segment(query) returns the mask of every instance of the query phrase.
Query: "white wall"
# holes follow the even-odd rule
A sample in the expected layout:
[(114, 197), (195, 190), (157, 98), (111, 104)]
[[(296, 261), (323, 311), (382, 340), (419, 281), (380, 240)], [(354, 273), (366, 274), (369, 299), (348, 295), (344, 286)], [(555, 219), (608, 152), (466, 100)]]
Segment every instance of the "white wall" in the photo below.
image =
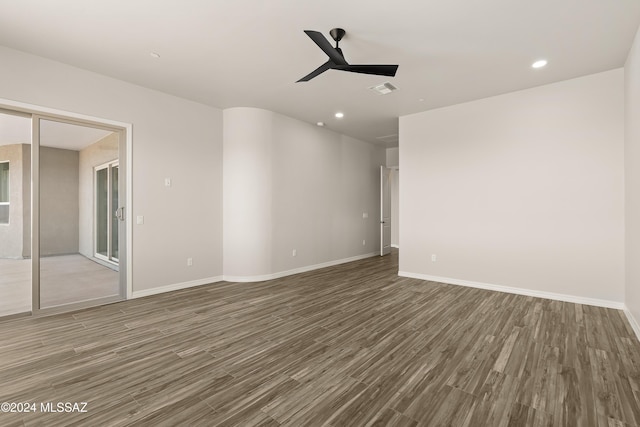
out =
[[(269, 111), (253, 108), (232, 108), (224, 111), (224, 274), (231, 280), (252, 280), (289, 271), (373, 253), (378, 246), (379, 234), (377, 219), (379, 207), (379, 166), (385, 162), (384, 149), (293, 119)], [(370, 216), (363, 220), (364, 211)], [(295, 248), (297, 256), (291, 256)]]
[(272, 122), (273, 113), (265, 110), (250, 108), (234, 108), (224, 110), (223, 133), (224, 146), (223, 151), (223, 225), (223, 268), (225, 276), (258, 276), (272, 273), (271, 262), (271, 213), (272, 207), (271, 180)]
[[(403, 274), (433, 278), (444, 278), (456, 283), (485, 284), (517, 288), (521, 290), (605, 301), (620, 305), (624, 299), (624, 112), (623, 71), (619, 69), (598, 74), (408, 116), (400, 117), (400, 162), (402, 169), (400, 188), (400, 239), (402, 246), (400, 269)], [(437, 262), (431, 262), (431, 254), (437, 254)]]
[[(626, 203), (626, 286), (625, 305), (635, 320), (635, 327), (638, 328), (638, 321), (640, 321), (640, 30), (639, 30), (629, 54), (625, 67), (625, 181)], [(640, 330), (636, 329), (636, 333), (640, 335)]]
[[(145, 225), (133, 225), (133, 290), (137, 291), (220, 276), (222, 272), (222, 116), (221, 110), (151, 90), (35, 56), (0, 47), (0, 84), (0, 98), (43, 106), (133, 124), (133, 215), (145, 215)], [(173, 183), (171, 187), (164, 187), (164, 177), (170, 177)], [(186, 258), (193, 257), (193, 266), (187, 267)]]
[[(273, 131), (272, 195), (273, 241), (272, 268), (276, 272), (379, 252), (379, 171), (385, 160), (384, 148), (377, 148), (370, 144), (278, 114), (274, 114)], [(297, 250), (297, 257), (291, 257), (293, 248)], [(368, 218), (363, 219), (363, 213), (368, 213)]]
[(392, 247), (399, 247), (399, 168), (399, 147), (386, 148), (386, 166), (393, 169), (390, 173), (390, 186), (391, 208), (391, 243)]
[(395, 147), (391, 148), (387, 148), (386, 151), (386, 166), (389, 167), (398, 167), (399, 165), (399, 147)]

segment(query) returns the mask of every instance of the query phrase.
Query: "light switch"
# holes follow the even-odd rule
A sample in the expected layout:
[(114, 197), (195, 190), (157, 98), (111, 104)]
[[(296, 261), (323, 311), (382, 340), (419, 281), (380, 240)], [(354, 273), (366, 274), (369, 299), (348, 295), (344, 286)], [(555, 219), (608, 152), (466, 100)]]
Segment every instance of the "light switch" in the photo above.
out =
[(144, 224), (144, 216), (140, 215), (138, 215), (136, 221), (137, 224), (140, 225)]

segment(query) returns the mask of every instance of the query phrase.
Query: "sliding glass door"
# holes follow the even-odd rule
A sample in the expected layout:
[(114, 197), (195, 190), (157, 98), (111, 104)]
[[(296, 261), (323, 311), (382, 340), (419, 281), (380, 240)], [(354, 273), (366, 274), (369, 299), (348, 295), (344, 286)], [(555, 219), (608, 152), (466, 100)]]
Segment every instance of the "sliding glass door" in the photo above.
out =
[(31, 169), (31, 115), (0, 109), (0, 317), (31, 312), (31, 187), (30, 183)]
[(124, 188), (119, 172), (122, 133), (116, 130), (63, 119), (34, 116), (34, 140), (38, 142), (33, 164), (38, 174), (34, 178), (37, 182), (37, 229), (38, 253), (34, 255), (34, 310), (63, 311), (120, 300), (125, 296), (124, 284), (126, 279), (118, 255), (124, 242), (122, 218), (115, 215), (125, 209), (119, 205)]
[(100, 259), (116, 264), (118, 264), (119, 225), (121, 208), (119, 213), (118, 196), (118, 176), (119, 166), (118, 161), (95, 167), (95, 229), (94, 233), (95, 237), (95, 256)]
[(17, 111), (0, 104), (0, 317), (30, 313), (39, 314), (61, 312), (126, 299), (126, 225), (123, 205), (126, 198), (126, 146), (125, 129), (96, 122), (41, 115), (32, 110)]

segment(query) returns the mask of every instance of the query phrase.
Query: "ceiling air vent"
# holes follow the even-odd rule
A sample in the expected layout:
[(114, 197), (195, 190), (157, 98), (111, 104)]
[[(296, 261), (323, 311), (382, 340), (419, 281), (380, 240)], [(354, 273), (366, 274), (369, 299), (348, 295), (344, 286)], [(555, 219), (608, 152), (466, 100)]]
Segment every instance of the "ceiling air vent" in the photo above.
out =
[(385, 95), (397, 90), (397, 89), (399, 89), (389, 82), (386, 82), (376, 86), (369, 87), (369, 89), (373, 91), (379, 95)]
[(381, 136), (375, 138), (382, 142), (387, 144), (391, 144), (398, 143), (399, 141), (399, 135), (397, 134), (390, 134), (392, 135)]

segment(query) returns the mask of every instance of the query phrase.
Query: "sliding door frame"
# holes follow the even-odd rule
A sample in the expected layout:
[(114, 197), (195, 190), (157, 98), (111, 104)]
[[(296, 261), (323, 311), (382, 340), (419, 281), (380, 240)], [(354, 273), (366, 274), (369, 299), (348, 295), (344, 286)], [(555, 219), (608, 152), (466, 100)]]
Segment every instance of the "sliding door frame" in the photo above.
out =
[[(36, 317), (77, 310), (87, 307), (128, 299), (132, 297), (132, 229), (131, 225), (132, 211), (132, 124), (64, 111), (0, 98), (0, 109), (12, 111), (22, 115), (31, 116), (32, 135), (31, 140), (31, 232), (32, 316)], [(107, 130), (118, 133), (119, 141), (119, 165), (125, 165), (124, 169), (119, 169), (119, 179), (126, 195), (125, 200), (118, 202), (125, 205), (125, 217), (120, 226), (126, 242), (121, 249), (123, 253), (119, 253), (119, 259), (126, 262), (120, 262), (120, 287), (118, 296), (42, 309), (40, 303), (40, 205), (39, 201), (40, 197), (40, 120), (46, 120)]]

